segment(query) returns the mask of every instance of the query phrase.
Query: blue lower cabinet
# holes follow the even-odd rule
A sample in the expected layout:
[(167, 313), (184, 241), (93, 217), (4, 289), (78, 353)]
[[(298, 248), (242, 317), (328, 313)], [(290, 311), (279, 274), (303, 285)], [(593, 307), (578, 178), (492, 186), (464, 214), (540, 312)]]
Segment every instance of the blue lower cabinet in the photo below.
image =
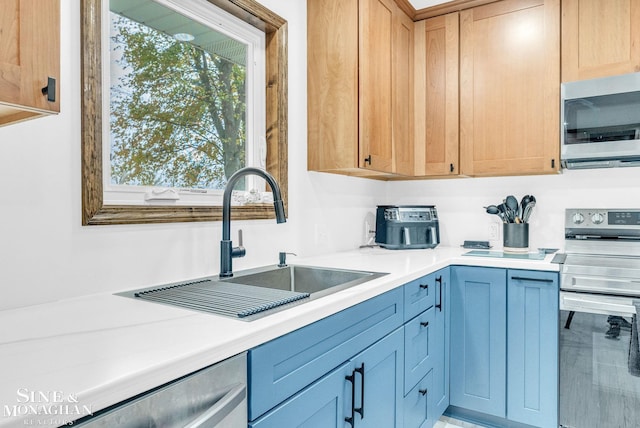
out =
[(345, 416), (349, 413), (351, 406), (351, 387), (344, 379), (353, 373), (353, 364), (347, 362), (335, 370), (257, 420), (248, 424), (250, 428), (277, 428), (294, 427), (317, 428), (341, 428), (345, 426)]
[(438, 420), (448, 407), (450, 402), (449, 393), (449, 380), (450, 320), (450, 268), (440, 269), (436, 274), (436, 287), (433, 334), (434, 342), (432, 347), (433, 363), (433, 384), (429, 394), (433, 404), (432, 406), (435, 420)]
[(404, 398), (404, 428), (431, 428), (435, 422), (435, 418), (431, 395), (432, 389), (433, 369), (422, 379), (416, 385)]
[(492, 425), (511, 426), (518, 424), (540, 427), (558, 427), (558, 273), (553, 272), (457, 266), (451, 270), (451, 346), (450, 391), (451, 415), (475, 419), (479, 423), (485, 422)]
[(402, 287), (404, 291), (404, 318), (405, 322), (413, 318), (427, 309), (433, 306), (435, 302), (435, 297), (438, 283), (436, 283), (437, 273), (432, 273), (410, 282)]
[(402, 399), (404, 350), (403, 329), (399, 328), (357, 355), (350, 360), (253, 422), (248, 425), (254, 428), (280, 428), (309, 427), (328, 428), (332, 427), (385, 428), (402, 427)]
[(408, 393), (433, 367), (433, 357), (435, 344), (434, 340), (435, 316), (435, 308), (432, 307), (405, 324), (405, 367), (404, 394)]
[(395, 330), (403, 324), (403, 289), (400, 287), (273, 340), (250, 350), (248, 354), (248, 370), (249, 390), (248, 405), (249, 421), (254, 420), (314, 382), (358, 353)]
[[(361, 409), (361, 412), (355, 412), (355, 426), (376, 428), (383, 427), (402, 427), (403, 370), (404, 366), (404, 350), (403, 329), (399, 328), (393, 333), (381, 340), (352, 359), (355, 366), (356, 383), (355, 394), (355, 409)], [(361, 376), (359, 371), (363, 368), (365, 373)]]
[(508, 270), (508, 290), (507, 317), (508, 321), (507, 374), (507, 419), (526, 424), (543, 427), (558, 426), (558, 351), (558, 277), (557, 273), (513, 270)]
[(470, 267), (453, 267), (451, 282), (451, 334), (450, 401), (452, 405), (504, 418), (506, 410), (506, 275), (505, 269)]

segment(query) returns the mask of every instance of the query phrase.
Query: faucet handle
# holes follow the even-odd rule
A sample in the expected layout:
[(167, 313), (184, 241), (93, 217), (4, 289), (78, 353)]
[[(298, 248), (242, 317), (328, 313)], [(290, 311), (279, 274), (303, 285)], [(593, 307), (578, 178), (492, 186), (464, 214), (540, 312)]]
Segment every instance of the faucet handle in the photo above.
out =
[(246, 254), (246, 250), (243, 246), (243, 233), (242, 229), (238, 229), (238, 245), (237, 247), (233, 247), (232, 250), (231, 257), (233, 258), (244, 257)]

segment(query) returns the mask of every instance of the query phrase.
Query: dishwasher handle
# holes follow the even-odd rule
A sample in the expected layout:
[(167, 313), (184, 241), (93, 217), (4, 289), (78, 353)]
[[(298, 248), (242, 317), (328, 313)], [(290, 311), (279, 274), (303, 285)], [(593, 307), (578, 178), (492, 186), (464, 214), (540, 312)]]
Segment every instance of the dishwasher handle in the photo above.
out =
[(191, 422), (184, 427), (187, 428), (202, 428), (214, 426), (223, 420), (245, 400), (246, 396), (246, 385), (242, 383), (238, 383), (231, 388), (225, 395), (212, 406)]

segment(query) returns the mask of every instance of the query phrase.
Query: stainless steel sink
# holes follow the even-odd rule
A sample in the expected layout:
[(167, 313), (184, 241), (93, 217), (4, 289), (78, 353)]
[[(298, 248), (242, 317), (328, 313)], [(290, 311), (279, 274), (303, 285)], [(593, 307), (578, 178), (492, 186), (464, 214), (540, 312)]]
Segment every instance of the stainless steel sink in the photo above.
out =
[(386, 273), (293, 265), (283, 267), (271, 266), (236, 272), (233, 277), (225, 278), (212, 277), (121, 293), (119, 295), (220, 315), (235, 317), (249, 321), (342, 290), (386, 275)]
[(236, 272), (234, 277), (221, 280), (225, 282), (230, 282), (267, 288), (311, 294), (311, 297), (318, 297), (339, 291), (377, 278), (387, 274), (383, 273), (307, 266), (289, 265), (284, 267), (273, 266), (241, 272)]

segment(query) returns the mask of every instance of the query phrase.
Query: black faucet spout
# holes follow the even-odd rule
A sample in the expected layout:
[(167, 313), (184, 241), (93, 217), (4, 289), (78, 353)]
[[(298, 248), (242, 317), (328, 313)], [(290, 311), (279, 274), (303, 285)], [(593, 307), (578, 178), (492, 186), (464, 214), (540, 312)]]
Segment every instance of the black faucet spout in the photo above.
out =
[(247, 175), (256, 175), (262, 177), (270, 186), (273, 196), (277, 224), (286, 222), (285, 211), (280, 189), (278, 184), (274, 177), (266, 171), (260, 168), (252, 167), (245, 167), (235, 172), (229, 179), (226, 185), (223, 196), (223, 206), (222, 233), (220, 263), (220, 277), (233, 277), (232, 264), (232, 259), (236, 257), (240, 257), (244, 256), (244, 249), (233, 248), (230, 236), (231, 208), (231, 196), (233, 188), (239, 179)]

